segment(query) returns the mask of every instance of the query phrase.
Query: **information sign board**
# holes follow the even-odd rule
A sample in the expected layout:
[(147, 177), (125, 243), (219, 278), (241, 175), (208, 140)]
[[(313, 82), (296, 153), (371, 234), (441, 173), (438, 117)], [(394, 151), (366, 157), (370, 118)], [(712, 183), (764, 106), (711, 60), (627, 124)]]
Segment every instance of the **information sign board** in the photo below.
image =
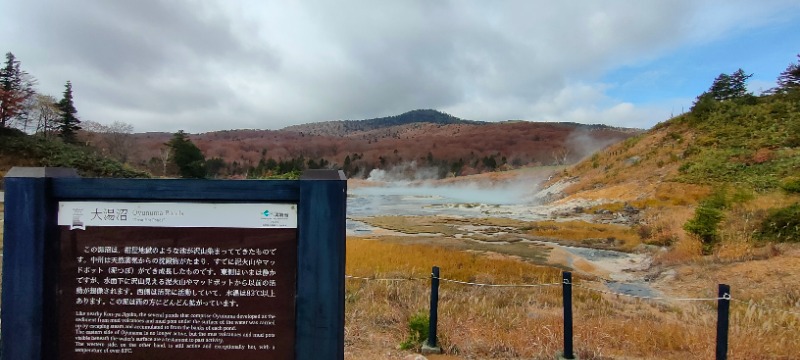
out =
[(135, 357), (153, 359), (193, 358), (198, 359), (293, 359), (297, 238), (296, 233), (296, 205), (281, 204), (134, 203), (114, 202), (60, 202), (58, 217), (61, 245), (59, 304), (60, 349), (64, 359), (106, 359)]
[(15, 168), (6, 174), (3, 268), (1, 359), (59, 360), (132, 359), (217, 359), (342, 360), (344, 352), (344, 288), (346, 180), (340, 171), (308, 171), (298, 180), (260, 180), (94, 179), (77, 177), (73, 169)]

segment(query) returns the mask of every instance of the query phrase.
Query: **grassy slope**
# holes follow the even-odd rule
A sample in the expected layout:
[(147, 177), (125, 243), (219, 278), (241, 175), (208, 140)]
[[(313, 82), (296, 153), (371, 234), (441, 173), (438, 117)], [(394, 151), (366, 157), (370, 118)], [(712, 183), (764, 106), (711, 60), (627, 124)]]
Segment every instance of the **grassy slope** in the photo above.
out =
[(702, 113), (693, 112), (682, 115), (660, 124), (646, 133), (612, 146), (570, 169), (571, 173), (582, 177), (581, 186), (574, 187), (571, 192), (588, 189), (588, 185), (600, 184), (643, 183), (674, 181), (690, 184), (709, 185), (729, 184), (762, 192), (776, 189), (780, 183), (800, 171), (800, 98), (785, 96), (766, 96), (757, 99), (753, 104), (738, 103), (731, 101), (715, 103), (715, 107)]
[[(800, 100), (785, 96), (760, 97), (750, 105), (731, 101), (718, 103), (703, 113), (688, 113), (660, 124), (645, 134), (623, 141), (600, 152), (562, 173), (563, 178), (577, 179), (566, 191), (570, 199), (600, 199), (607, 203), (604, 207), (612, 209), (626, 202), (645, 210), (644, 223), (651, 229), (644, 229), (644, 237), (653, 237), (652, 231), (665, 232), (658, 241), (679, 240), (685, 236), (681, 225), (693, 214), (695, 206), (715, 189), (726, 188), (741, 199), (728, 209), (720, 232), (729, 240), (751, 242), (750, 235), (765, 216), (767, 210), (785, 206), (798, 200), (796, 196), (787, 194), (780, 190), (781, 185), (797, 179), (800, 169)], [(747, 223), (749, 228), (732, 228), (736, 224)]]
[(149, 177), (147, 173), (137, 170), (113, 160), (96, 154), (87, 148), (66, 144), (56, 139), (46, 139), (35, 136), (30, 136), (12, 129), (0, 129), (0, 176), (4, 175), (8, 170), (15, 166), (50, 167), (68, 167), (75, 168), (82, 177), (120, 177), (124, 178)]

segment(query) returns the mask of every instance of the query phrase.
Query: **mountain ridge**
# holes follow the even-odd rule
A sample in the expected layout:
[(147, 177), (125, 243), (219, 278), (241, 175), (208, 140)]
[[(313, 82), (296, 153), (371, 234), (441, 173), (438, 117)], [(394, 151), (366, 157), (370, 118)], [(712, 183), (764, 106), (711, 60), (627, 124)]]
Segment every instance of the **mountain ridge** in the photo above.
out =
[(453, 124), (462, 124), (483, 125), (489, 123), (480, 121), (465, 120), (457, 117), (437, 110), (429, 109), (416, 109), (397, 115), (375, 118), (359, 120), (339, 120), (307, 123), (289, 126), (281, 129), (279, 131), (301, 132), (305, 134), (312, 135), (345, 136), (352, 133), (369, 131), (387, 127), (400, 126), (416, 123), (429, 123), (442, 125)]
[(453, 125), (466, 125), (483, 126), (493, 124), (510, 124), (523, 123), (563, 125), (592, 130), (613, 130), (632, 133), (639, 133), (644, 129), (618, 127), (602, 124), (584, 124), (573, 122), (541, 122), (517, 119), (495, 122), (462, 119), (447, 113), (431, 109), (416, 109), (398, 115), (358, 120), (338, 120), (306, 123), (285, 127), (276, 131), (286, 131), (318, 136), (357, 136), (385, 129), (398, 128), (395, 132), (402, 131), (403, 127), (407, 127), (416, 124)]

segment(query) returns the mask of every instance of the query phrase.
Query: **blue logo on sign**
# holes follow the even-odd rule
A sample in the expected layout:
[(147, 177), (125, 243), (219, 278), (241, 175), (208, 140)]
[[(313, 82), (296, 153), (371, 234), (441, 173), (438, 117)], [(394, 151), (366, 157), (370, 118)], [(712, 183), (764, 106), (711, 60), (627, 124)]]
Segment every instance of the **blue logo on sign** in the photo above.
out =
[(269, 217), (270, 215), (270, 214), (269, 210), (265, 210), (262, 214), (266, 217)]

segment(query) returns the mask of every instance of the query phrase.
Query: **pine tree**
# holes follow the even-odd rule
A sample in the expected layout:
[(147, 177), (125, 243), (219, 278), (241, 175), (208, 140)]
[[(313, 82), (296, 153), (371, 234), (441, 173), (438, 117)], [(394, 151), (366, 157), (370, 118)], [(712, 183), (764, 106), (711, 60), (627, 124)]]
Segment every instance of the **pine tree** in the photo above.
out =
[(0, 127), (7, 127), (11, 126), (11, 119), (18, 118), (25, 120), (28, 110), (27, 104), (29, 100), (33, 98), (35, 94), (34, 86), (36, 81), (28, 74), (20, 69), (20, 63), (11, 52), (6, 54), (6, 62), (0, 70)]
[(739, 68), (736, 72), (732, 73), (730, 77), (731, 81), (731, 90), (732, 98), (743, 98), (748, 94), (746, 84), (747, 80), (753, 76), (753, 74), (746, 74), (743, 69)]
[(61, 113), (61, 120), (58, 126), (59, 135), (66, 143), (75, 143), (76, 139), (76, 132), (81, 129), (80, 125), (80, 120), (76, 117), (77, 111), (73, 103), (72, 86), (70, 81), (67, 81), (65, 87), (64, 96), (58, 104), (58, 107)]
[(715, 100), (720, 101), (726, 100), (731, 98), (731, 77), (727, 74), (723, 73), (716, 77), (711, 86), (708, 92)]
[[(777, 80), (778, 86), (780, 90), (800, 90), (800, 61), (798, 63), (791, 63), (780, 75)], [(800, 53), (797, 56), (799, 60), (800, 60)]]
[(741, 68), (731, 74), (720, 74), (714, 81), (708, 92), (715, 100), (720, 101), (742, 98), (747, 95), (746, 81), (754, 74), (746, 74)]
[(191, 141), (182, 129), (173, 135), (173, 137), (166, 145), (172, 149), (174, 162), (177, 166), (181, 177), (186, 178), (204, 178), (207, 174), (205, 161), (205, 157), (197, 146)]

